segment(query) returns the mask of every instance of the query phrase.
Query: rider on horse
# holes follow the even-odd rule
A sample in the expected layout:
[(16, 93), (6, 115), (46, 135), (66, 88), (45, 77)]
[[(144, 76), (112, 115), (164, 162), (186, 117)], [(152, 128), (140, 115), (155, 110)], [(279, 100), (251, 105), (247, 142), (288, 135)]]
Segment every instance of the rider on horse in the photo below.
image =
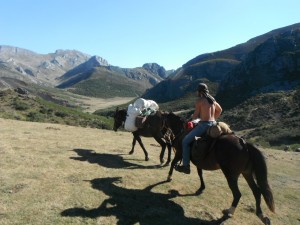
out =
[(190, 174), (190, 145), (195, 138), (195, 136), (201, 136), (206, 132), (208, 128), (216, 124), (216, 119), (221, 115), (222, 109), (220, 105), (216, 101), (209, 93), (207, 85), (201, 82), (198, 86), (197, 94), (199, 97), (195, 104), (195, 110), (192, 116), (193, 121), (198, 118), (201, 119), (197, 126), (190, 132), (185, 136), (182, 142), (183, 152), (183, 165), (174, 168), (178, 171), (183, 173)]

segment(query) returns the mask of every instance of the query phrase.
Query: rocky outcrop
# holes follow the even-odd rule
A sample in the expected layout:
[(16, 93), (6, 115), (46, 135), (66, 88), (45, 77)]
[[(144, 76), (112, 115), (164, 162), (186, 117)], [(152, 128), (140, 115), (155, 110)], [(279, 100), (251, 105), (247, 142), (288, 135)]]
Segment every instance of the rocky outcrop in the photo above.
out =
[(224, 79), (228, 73), (240, 63), (240, 61), (229, 59), (214, 59), (210, 60), (204, 61), (195, 65), (190, 66), (183, 68), (182, 75), (190, 77), (190, 80), (194, 80), (201, 79), (205, 78), (211, 81), (220, 81)]
[(260, 45), (253, 51), (249, 53), (244, 61), (228, 74), (227, 78), (221, 83), (218, 97), (220, 100), (225, 102), (228, 107), (231, 107), (241, 102), (245, 99), (258, 94), (262, 93), (291, 90), (300, 85), (300, 29), (294, 29), (291, 31), (286, 32), (272, 37)]
[(159, 76), (164, 79), (167, 78), (167, 72), (164, 68), (164, 67), (161, 66), (156, 63), (145, 63), (142, 67), (148, 71)]
[[(176, 71), (176, 74), (169, 78), (172, 81), (164, 81), (145, 93), (143, 97), (155, 100), (156, 102), (175, 100), (195, 91), (198, 83), (202, 81), (211, 84), (208, 86), (218, 89), (218, 99), (229, 107), (234, 105), (248, 97), (260, 93), (281, 90), (289, 90), (299, 85), (299, 45), (299, 35), (300, 23), (277, 29), (251, 39), (247, 42), (222, 51), (204, 54), (198, 56), (184, 64), (182, 68)], [(182, 86), (176, 87), (174, 83)]]
[(38, 83), (47, 85), (54, 86), (57, 82), (56, 78), (62, 75), (71, 69), (87, 61), (91, 56), (74, 50), (58, 50), (54, 53), (46, 54), (40, 54), (24, 49), (16, 47), (10, 46), (0, 46), (0, 63), (20, 75), (20, 79), (23, 80), (30, 76), (29, 80)]
[[(79, 65), (68, 71), (60, 77), (56, 78), (59, 82), (60, 83), (64, 82), (69, 79), (75, 77), (79, 74), (81, 74), (85, 73), (95, 67), (104, 66), (109, 66), (108, 62), (104, 59), (98, 56), (94, 56), (90, 58), (90, 59), (83, 63)], [(80, 78), (78, 78), (76, 79), (80, 81)], [(84, 79), (88, 78), (86, 77), (86, 75)]]

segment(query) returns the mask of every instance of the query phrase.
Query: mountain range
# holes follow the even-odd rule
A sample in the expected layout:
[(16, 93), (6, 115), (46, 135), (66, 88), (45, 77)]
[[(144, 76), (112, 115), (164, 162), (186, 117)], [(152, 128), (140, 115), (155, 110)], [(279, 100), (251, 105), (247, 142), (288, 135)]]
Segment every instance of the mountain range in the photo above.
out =
[[(42, 86), (46, 86), (62, 88), (70, 88), (72, 92), (99, 97), (106, 97), (105, 93), (109, 93), (111, 97), (124, 95), (135, 96), (141, 95), (146, 90), (153, 87), (162, 80), (166, 78), (171, 71), (167, 71), (161, 66), (155, 63), (145, 63), (142, 67), (129, 69), (110, 65), (105, 59), (99, 56), (93, 56), (74, 50), (58, 50), (54, 53), (44, 54), (38, 54), (29, 50), (11, 46), (6, 46), (2, 45), (0, 48), (0, 88), (14, 87), (20, 85), (18, 81), (22, 81), (28, 84), (37, 84)], [(96, 88), (89, 87), (90, 83), (96, 83), (101, 84), (104, 82), (110, 83), (110, 90), (106, 89), (98, 92)]]
[(210, 93), (215, 96), (224, 109), (222, 119), (229, 121), (234, 130), (251, 130), (247, 135), (257, 142), (257, 136), (264, 137), (263, 143), (271, 143), (300, 144), (300, 108), (299, 104), (300, 82), (300, 23), (292, 25), (276, 29), (269, 32), (253, 38), (248, 41), (224, 50), (199, 55), (185, 63), (177, 70), (167, 71), (161, 66), (155, 63), (146, 63), (142, 66), (137, 68), (121, 68), (110, 64), (103, 58), (99, 56), (92, 56), (73, 50), (58, 50), (54, 53), (44, 55), (16, 47), (8, 46), (0, 46), (0, 89), (14, 88), (19, 86), (27, 88), (28, 85), (35, 85), (39, 87), (54, 87), (78, 94), (104, 98), (117, 97), (141, 97), (158, 102), (163, 109), (177, 111), (191, 111), (196, 97), (195, 91), (199, 82), (205, 82), (209, 87)]
[[(165, 102), (172, 101), (185, 96), (195, 91), (198, 83), (201, 81), (207, 82), (211, 88), (213, 94), (217, 94), (217, 98), (228, 107), (232, 107), (249, 97), (261, 92), (269, 90), (286, 90), (298, 86), (300, 77), (299, 62), (299, 36), (300, 22), (293, 25), (277, 29), (251, 39), (245, 43), (233, 47), (228, 49), (216, 52), (199, 55), (186, 63), (170, 78), (161, 82), (153, 88), (147, 91), (142, 97), (152, 99), (159, 102)], [(290, 83), (284, 87), (278, 83), (287, 81)], [(258, 88), (259, 86), (259, 90), (252, 92)]]
[(198, 83), (203, 82), (207, 83), (211, 93), (223, 107), (223, 112), (220, 119), (229, 123), (234, 130), (247, 130), (245, 137), (252, 141), (266, 146), (275, 145), (291, 145), (300, 146), (300, 26), (300, 22), (293, 25), (277, 29), (251, 39), (247, 42), (222, 51), (200, 55), (184, 64), (178, 71), (146, 92), (142, 97), (155, 100), (168, 109), (186, 112), (189, 116), (192, 112)]
[[(71, 69), (81, 64), (89, 59), (91, 57), (89, 55), (73, 50), (58, 50), (54, 53), (46, 54), (38, 54), (29, 50), (24, 49), (16, 47), (2, 45), (0, 48), (0, 64), (2, 67), (6, 67), (6, 70), (18, 75), (18, 77), (13, 76), (13, 78), (21, 79), (25, 81), (30, 82), (37, 83), (43, 85), (56, 85), (56, 78), (62, 75)], [(10, 77), (10, 74), (3, 74), (2, 72), (1, 77), (5, 76)], [(107, 64), (106, 60), (103, 62)]]
[[(251, 39), (245, 43), (217, 52), (202, 54), (188, 61), (176, 71), (167, 71), (161, 66), (155, 63), (147, 63), (137, 68), (122, 68), (111, 65), (103, 58), (99, 56), (93, 56), (74, 50), (58, 50), (54, 53), (44, 54), (38, 54), (26, 49), (9, 46), (0, 46), (0, 87), (5, 88), (11, 84), (23, 82), (68, 89), (76, 93), (101, 97), (106, 97), (104, 92), (111, 93), (113, 97), (127, 95), (136, 96), (141, 95), (145, 98), (152, 99), (159, 102), (167, 102), (181, 98), (194, 91), (199, 80), (207, 81), (211, 85), (213, 94), (216, 94), (231, 107), (239, 103), (244, 99), (256, 93), (279, 89), (285, 90), (290, 89), (298, 85), (299, 61), (299, 35), (300, 23), (277, 29)], [(108, 82), (107, 90), (97, 93), (97, 84), (102, 84)], [(226, 101), (225, 99), (231, 98), (230, 93), (235, 93), (235, 100)], [(94, 89), (90, 84), (94, 84)], [(287, 79), (288, 83), (283, 82)]]

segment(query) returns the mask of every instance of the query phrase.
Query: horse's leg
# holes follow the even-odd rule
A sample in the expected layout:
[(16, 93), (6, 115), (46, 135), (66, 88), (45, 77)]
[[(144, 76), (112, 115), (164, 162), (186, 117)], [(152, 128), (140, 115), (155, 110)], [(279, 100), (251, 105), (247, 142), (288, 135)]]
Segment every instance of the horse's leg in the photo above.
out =
[(139, 135), (135, 135), (135, 137), (142, 149), (145, 155), (145, 161), (148, 161), (149, 159), (148, 154), (145, 148)]
[(264, 217), (261, 207), (261, 192), (259, 188), (255, 182), (253, 177), (252, 173), (243, 173), (243, 175), (252, 191), (256, 201), (256, 215), (261, 219), (264, 224), (271, 224), (270, 220), (268, 217)]
[(205, 187), (205, 185), (203, 177), (203, 170), (201, 168), (197, 167), (197, 171), (200, 179), (201, 184), (200, 188), (196, 191), (196, 194), (199, 195), (204, 191)]
[(173, 170), (174, 170), (176, 164), (182, 159), (182, 155), (181, 154), (177, 154), (177, 150), (174, 158), (171, 163), (170, 169), (168, 175), (167, 181), (171, 181), (172, 179)]
[(129, 153), (129, 154), (133, 154), (135, 145), (136, 144), (136, 140), (135, 135), (133, 135), (132, 148), (130, 152)]
[(154, 138), (160, 145), (162, 147), (160, 155), (160, 160), (161, 164), (164, 163), (164, 159), (163, 159), (165, 151), (167, 145), (163, 138), (160, 136), (159, 137), (155, 136)]
[(239, 191), (238, 184), (238, 179), (239, 175), (234, 175), (227, 172), (222, 168), (222, 170), (227, 180), (229, 186), (232, 192), (233, 196), (233, 201), (230, 208), (225, 210), (223, 210), (223, 214), (228, 216), (231, 217), (232, 217), (234, 213), (239, 201), (241, 197), (241, 192)]
[(171, 144), (167, 142), (166, 145), (167, 145), (168, 153), (168, 157), (167, 161), (165, 165), (168, 166), (171, 161), (171, 158), (172, 148)]

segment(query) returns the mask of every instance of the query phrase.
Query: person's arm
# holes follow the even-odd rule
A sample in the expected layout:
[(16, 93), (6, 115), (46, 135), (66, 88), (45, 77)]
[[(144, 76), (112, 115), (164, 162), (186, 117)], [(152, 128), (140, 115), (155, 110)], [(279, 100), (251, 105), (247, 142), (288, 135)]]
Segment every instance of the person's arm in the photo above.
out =
[(200, 114), (200, 101), (198, 100), (195, 104), (195, 110), (192, 116), (192, 120), (198, 119)]
[(222, 112), (222, 107), (218, 104), (220, 103), (215, 102), (215, 119), (219, 118), (219, 116), (220, 116)]

